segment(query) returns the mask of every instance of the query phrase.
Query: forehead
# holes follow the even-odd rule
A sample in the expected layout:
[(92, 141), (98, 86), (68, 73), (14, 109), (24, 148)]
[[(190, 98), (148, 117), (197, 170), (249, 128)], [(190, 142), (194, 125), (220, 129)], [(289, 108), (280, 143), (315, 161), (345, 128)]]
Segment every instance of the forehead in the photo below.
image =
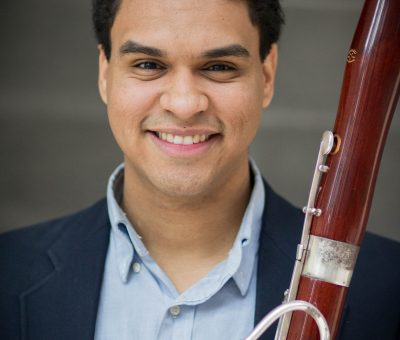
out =
[(230, 44), (240, 44), (251, 50), (258, 52), (258, 29), (251, 23), (246, 2), (239, 0), (122, 0), (121, 4), (115, 18), (111, 33), (112, 48), (117, 48), (129, 40), (133, 40), (167, 50), (173, 49), (182, 53), (189, 52), (193, 54), (198, 53), (205, 49)]

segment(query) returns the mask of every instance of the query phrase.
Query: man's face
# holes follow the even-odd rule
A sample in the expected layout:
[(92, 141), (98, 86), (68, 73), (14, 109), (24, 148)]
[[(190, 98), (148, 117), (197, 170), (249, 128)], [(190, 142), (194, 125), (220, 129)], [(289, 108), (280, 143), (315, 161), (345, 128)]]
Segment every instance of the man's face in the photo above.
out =
[(246, 3), (242, 1), (218, 0), (123, 0), (115, 19), (111, 32), (112, 53), (109, 63), (100, 50), (99, 88), (102, 98), (107, 105), (110, 124), (115, 137), (124, 154), (126, 178), (151, 190), (172, 196), (182, 196), (205, 195), (225, 188), (231, 183), (245, 180), (248, 175), (248, 148), (254, 137), (260, 123), (262, 107), (268, 105), (272, 96), (276, 57), (276, 46), (263, 63), (259, 57), (259, 35), (256, 27), (251, 24)]

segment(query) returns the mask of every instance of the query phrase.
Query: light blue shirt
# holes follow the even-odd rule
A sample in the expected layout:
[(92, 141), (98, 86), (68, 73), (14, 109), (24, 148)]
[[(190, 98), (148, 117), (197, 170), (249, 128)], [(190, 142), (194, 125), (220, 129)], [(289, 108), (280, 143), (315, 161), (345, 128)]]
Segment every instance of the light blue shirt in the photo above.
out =
[(122, 199), (123, 176), (123, 165), (119, 166), (110, 177), (107, 192), (108, 211), (111, 223), (110, 241), (106, 260), (96, 325), (95, 340), (171, 339), (184, 340), (242, 339), (250, 333), (254, 326), (255, 301), (256, 291), (257, 255), (262, 216), (264, 205), (264, 187), (260, 173), (255, 163), (251, 161), (254, 183), (250, 200), (234, 243), (226, 258), (190, 288), (180, 294), (166, 275), (153, 259), (141, 239), (118, 204)]

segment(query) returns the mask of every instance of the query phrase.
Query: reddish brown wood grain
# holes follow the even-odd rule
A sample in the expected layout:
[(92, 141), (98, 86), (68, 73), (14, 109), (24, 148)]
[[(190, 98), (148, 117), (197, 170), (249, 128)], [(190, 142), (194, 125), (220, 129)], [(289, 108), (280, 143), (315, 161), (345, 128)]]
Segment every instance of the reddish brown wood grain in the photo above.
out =
[[(327, 164), (331, 169), (322, 178), (320, 191), (317, 198), (316, 207), (322, 209), (322, 216), (313, 218), (310, 234), (357, 245), (360, 245), (364, 235), (369, 213), (379, 166), (386, 138), (399, 95), (400, 45), (400, 0), (367, 0), (364, 5), (351, 47), (346, 66), (335, 126), (333, 132), (341, 138), (341, 146), (336, 154), (328, 156)], [(300, 282), (297, 299), (308, 301), (315, 304), (324, 314), (335, 337), (347, 292), (347, 288), (303, 277)], [(310, 318), (295, 312), (290, 327), (288, 339), (318, 339), (316, 328)]]
[(328, 158), (328, 165), (332, 169), (323, 177), (321, 185), (322, 189), (317, 200), (317, 206), (322, 209), (323, 215), (313, 221), (311, 234), (354, 244), (360, 244), (366, 225), (383, 148), (399, 92), (400, 42), (400, 0), (368, 0), (365, 5), (351, 47), (356, 53), (353, 62), (347, 64), (344, 77), (341, 96), (334, 131), (342, 140), (341, 147), (338, 153)]
[[(340, 322), (341, 315), (347, 292), (347, 288), (324, 282), (306, 277), (302, 277), (301, 280), (298, 293), (298, 299), (305, 300), (315, 305), (323, 314), (328, 321), (328, 325), (331, 330), (335, 330), (334, 326)], [(304, 313), (300, 312), (294, 312), (292, 319), (292, 324), (299, 326), (295, 327), (290, 327), (289, 339), (318, 339), (318, 330), (316, 325), (312, 318)], [(333, 340), (336, 336), (336, 330), (335, 333), (330, 332)], [(333, 305), (338, 306), (338, 308), (332, 308)]]

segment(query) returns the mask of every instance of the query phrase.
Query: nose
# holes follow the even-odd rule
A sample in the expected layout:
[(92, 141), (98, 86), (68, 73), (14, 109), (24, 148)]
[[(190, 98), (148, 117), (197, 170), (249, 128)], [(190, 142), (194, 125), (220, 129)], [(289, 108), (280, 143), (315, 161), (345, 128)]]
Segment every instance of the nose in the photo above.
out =
[(181, 119), (188, 119), (200, 112), (207, 110), (208, 106), (208, 97), (200, 90), (195, 76), (189, 70), (183, 70), (170, 75), (168, 82), (168, 86), (162, 94), (160, 98), (160, 104), (163, 109), (175, 115)]

